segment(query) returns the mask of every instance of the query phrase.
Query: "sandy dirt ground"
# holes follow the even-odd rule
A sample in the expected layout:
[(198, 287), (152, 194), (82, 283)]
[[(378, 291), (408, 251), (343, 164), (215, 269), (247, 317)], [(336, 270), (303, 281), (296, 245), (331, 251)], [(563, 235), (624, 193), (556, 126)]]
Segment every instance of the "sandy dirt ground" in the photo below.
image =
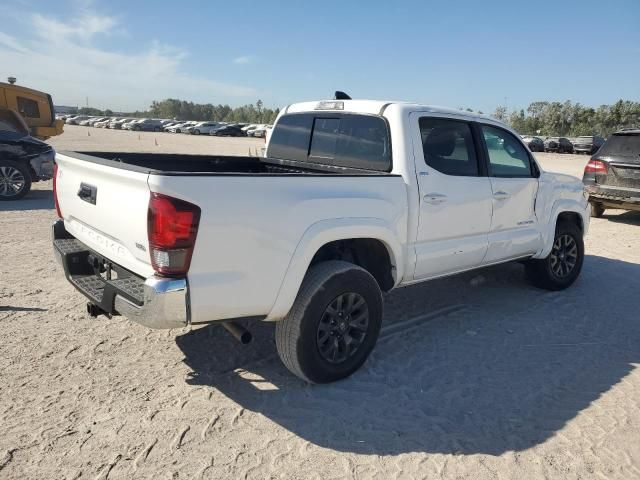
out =
[[(90, 319), (85, 312), (85, 299), (65, 281), (51, 254), (49, 227), (54, 218), (51, 182), (44, 182), (22, 201), (0, 203), (0, 478), (13, 479), (339, 479), (532, 479), (640, 479), (640, 214), (609, 210), (603, 219), (593, 219), (586, 243), (587, 255), (581, 277), (569, 291), (551, 293), (527, 285), (521, 264), (510, 264), (394, 291), (387, 296), (383, 331), (377, 347), (363, 368), (349, 379), (327, 386), (308, 386), (289, 374), (276, 356), (271, 325), (253, 323), (254, 343), (241, 347), (219, 326), (155, 332), (118, 317)], [(51, 141), (59, 149), (207, 152), (244, 154), (263, 145), (262, 140), (201, 138), (163, 134), (139, 134), (101, 130), (69, 127), (64, 135)], [(537, 154), (544, 168), (579, 175), (587, 157)]]

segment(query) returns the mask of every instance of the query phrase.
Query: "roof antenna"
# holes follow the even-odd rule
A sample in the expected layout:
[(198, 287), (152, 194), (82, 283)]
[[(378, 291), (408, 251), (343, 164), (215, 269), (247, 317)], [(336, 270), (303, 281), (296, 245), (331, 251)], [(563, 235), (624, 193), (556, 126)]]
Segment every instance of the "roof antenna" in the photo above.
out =
[(351, 97), (347, 94), (345, 92), (339, 91), (335, 91), (334, 98), (336, 100), (351, 100)]

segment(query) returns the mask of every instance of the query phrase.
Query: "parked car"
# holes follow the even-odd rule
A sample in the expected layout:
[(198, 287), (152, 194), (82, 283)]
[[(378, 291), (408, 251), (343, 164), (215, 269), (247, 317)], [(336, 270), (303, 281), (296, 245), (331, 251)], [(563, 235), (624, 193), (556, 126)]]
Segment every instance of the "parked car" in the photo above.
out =
[(83, 115), (82, 115), (78, 115), (74, 117), (72, 117), (67, 119), (66, 123), (70, 125), (78, 125), (81, 123), (80, 122), (88, 120), (91, 117)]
[(123, 125), (123, 128), (134, 131), (152, 131), (159, 132), (163, 129), (161, 121), (156, 119), (142, 119), (130, 122)]
[(104, 119), (99, 121), (94, 122), (93, 127), (98, 128), (108, 128), (109, 123), (111, 123), (114, 119), (110, 117), (108, 117)]
[(251, 135), (252, 136), (258, 138), (266, 138), (267, 134), (267, 133), (272, 127), (268, 125), (267, 126), (259, 127), (255, 129), (250, 131)]
[(584, 170), (583, 182), (588, 193), (591, 206), (591, 216), (596, 217), (602, 217), (606, 208), (614, 208), (627, 210), (640, 211), (640, 129), (626, 129), (611, 135), (590, 160)]
[(523, 141), (529, 148), (533, 152), (545, 152), (545, 147), (544, 142), (541, 138), (533, 136), (523, 136)]
[(112, 121), (109, 123), (108, 128), (113, 129), (123, 129), (123, 126), (127, 123), (137, 120), (138, 119), (125, 118), (121, 118)]
[(235, 125), (225, 125), (217, 128), (213, 129), (209, 132), (209, 135), (216, 136), (226, 136), (239, 137), (246, 136), (246, 133), (239, 127)]
[(88, 125), (94, 127), (95, 127), (96, 123), (104, 121), (109, 121), (110, 119), (110, 117), (94, 117), (88, 121)]
[(246, 130), (242, 129), (246, 132), (247, 136), (253, 136), (255, 131), (258, 129), (264, 128), (265, 125), (261, 124), (254, 124), (256, 125), (252, 125)]
[(595, 154), (598, 150), (605, 142), (604, 138), (597, 136), (581, 136), (576, 138), (575, 142), (573, 144), (573, 148), (575, 153), (582, 153), (591, 155)]
[(221, 127), (220, 122), (199, 122), (191, 127), (186, 128), (186, 132), (195, 135), (205, 134), (209, 134), (213, 130)]
[(573, 145), (569, 139), (565, 137), (548, 137), (544, 142), (544, 151), (546, 152), (569, 153), (573, 153)]
[[(291, 372), (309, 382), (322, 383), (341, 379), (355, 372), (365, 361), (376, 343), (382, 321), (383, 293), (397, 287), (499, 263), (521, 261), (534, 285), (551, 290), (566, 289), (578, 278), (584, 258), (583, 238), (589, 227), (589, 206), (579, 179), (543, 171), (516, 133), (500, 122), (471, 113), (414, 104), (377, 101), (333, 100), (290, 105), (277, 119), (263, 158), (139, 153), (59, 154), (55, 195), (60, 219), (52, 226), (54, 252), (71, 284), (87, 297), (89, 314), (122, 315), (153, 328), (172, 328), (218, 321), (243, 342), (251, 336), (234, 318), (257, 317), (276, 322), (275, 337), (278, 353)], [(490, 149), (482, 138), (499, 138)]]
[(189, 129), (199, 123), (200, 122), (194, 121), (189, 121), (191, 122), (187, 122), (187, 124), (181, 128), (180, 127), (180, 132), (176, 132), (179, 133), (186, 134), (190, 134)]
[(12, 110), (0, 108), (0, 201), (17, 200), (24, 197), (30, 191), (32, 183), (52, 178), (55, 153), (53, 148), (46, 143), (30, 135), (29, 128), (21, 116)]
[(186, 129), (198, 122), (196, 122), (186, 121), (188, 122), (182, 122), (168, 128), (167, 131), (171, 132), (172, 133), (181, 133)]
[(182, 122), (175, 121), (171, 121), (166, 123), (163, 125), (163, 131), (168, 131), (169, 128), (176, 125)]

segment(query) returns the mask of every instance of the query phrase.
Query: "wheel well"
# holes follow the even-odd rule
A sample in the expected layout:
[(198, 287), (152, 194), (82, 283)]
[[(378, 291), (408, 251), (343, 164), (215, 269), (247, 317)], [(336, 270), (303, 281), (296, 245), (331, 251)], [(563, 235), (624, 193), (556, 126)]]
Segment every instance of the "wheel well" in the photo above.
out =
[(574, 212), (561, 212), (558, 216), (556, 224), (557, 225), (562, 222), (571, 223), (577, 225), (581, 232), (584, 232), (583, 225), (582, 217), (578, 213)]
[(317, 251), (310, 264), (310, 267), (318, 263), (329, 260), (342, 260), (355, 264), (368, 271), (376, 280), (382, 291), (389, 291), (394, 286), (395, 282), (392, 271), (395, 267), (392, 265), (388, 249), (380, 240), (368, 238), (357, 238), (355, 239), (347, 239), (334, 241), (326, 244)]

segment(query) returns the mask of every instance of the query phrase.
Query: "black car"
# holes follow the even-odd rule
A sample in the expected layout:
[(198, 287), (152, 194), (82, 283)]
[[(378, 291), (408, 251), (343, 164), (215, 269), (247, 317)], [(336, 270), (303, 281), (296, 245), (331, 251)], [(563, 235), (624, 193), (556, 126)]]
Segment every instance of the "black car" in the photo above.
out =
[(593, 217), (601, 217), (607, 207), (628, 210), (640, 211), (640, 129), (626, 129), (618, 132), (610, 136), (585, 167), (583, 180), (591, 205), (591, 213)]
[(574, 151), (576, 153), (582, 153), (591, 155), (595, 154), (598, 150), (605, 142), (604, 138), (597, 136), (579, 136), (575, 141), (573, 145)]
[(565, 137), (548, 137), (544, 142), (544, 151), (546, 152), (569, 153), (573, 153), (573, 145), (569, 139)]
[(51, 146), (31, 136), (28, 127), (20, 116), (11, 110), (5, 109), (0, 109), (0, 201), (15, 200), (22, 198), (31, 190), (31, 183), (52, 178), (55, 152)]
[(544, 141), (538, 137), (532, 136), (524, 136), (522, 138), (523, 142), (527, 145), (532, 152), (544, 152), (545, 148)]
[(216, 136), (230, 136), (237, 137), (246, 136), (246, 132), (243, 131), (240, 126), (234, 125), (226, 125), (216, 129), (212, 130), (209, 135)]

